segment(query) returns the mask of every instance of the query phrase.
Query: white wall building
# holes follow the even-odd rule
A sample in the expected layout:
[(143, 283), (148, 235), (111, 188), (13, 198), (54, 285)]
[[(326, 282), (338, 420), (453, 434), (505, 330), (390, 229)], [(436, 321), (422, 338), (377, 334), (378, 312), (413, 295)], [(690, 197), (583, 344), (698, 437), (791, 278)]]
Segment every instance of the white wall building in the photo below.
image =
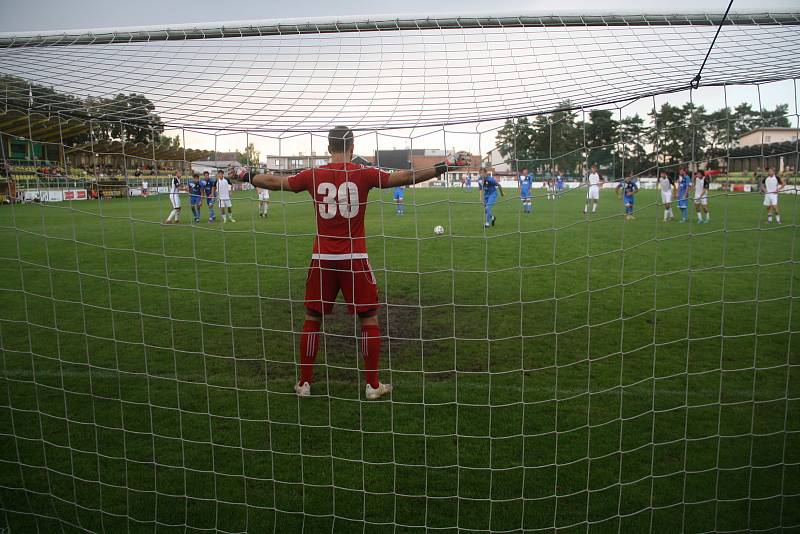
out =
[(763, 128), (758, 128), (746, 133), (738, 139), (737, 146), (742, 147), (766, 144), (790, 142), (796, 142), (798, 138), (798, 129), (791, 127), (767, 127)]
[(304, 155), (301, 153), (297, 155), (270, 155), (262, 158), (261, 164), (270, 170), (276, 171), (281, 170), (297, 170), (324, 165), (330, 163), (330, 154), (317, 154), (312, 151), (311, 155)]
[(227, 171), (232, 164), (239, 164), (234, 160), (229, 160), (218, 160), (196, 161), (191, 162), (191, 169), (193, 173), (201, 174), (206, 171), (213, 175), (219, 170)]
[(506, 158), (502, 156), (497, 148), (493, 148), (487, 155), (486, 162), (488, 166), (491, 166), (495, 173), (507, 173), (512, 171), (510, 164), (506, 160)]

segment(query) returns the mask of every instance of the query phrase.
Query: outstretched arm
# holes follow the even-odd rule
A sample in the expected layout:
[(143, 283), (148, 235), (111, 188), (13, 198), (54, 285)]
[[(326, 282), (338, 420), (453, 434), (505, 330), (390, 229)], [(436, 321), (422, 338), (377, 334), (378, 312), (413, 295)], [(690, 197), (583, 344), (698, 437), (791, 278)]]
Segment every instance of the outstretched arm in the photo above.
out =
[(447, 165), (444, 161), (436, 164), (433, 168), (418, 170), (413, 169), (409, 170), (396, 171), (390, 174), (387, 179), (381, 182), (380, 188), (390, 188), (409, 185), (424, 182), (442, 175), (446, 173), (449, 169), (456, 168)]
[(252, 175), (247, 167), (233, 167), (230, 172), (230, 176), (234, 179), (250, 183), (256, 187), (276, 191), (292, 191), (289, 185), (289, 176), (266, 173)]
[(257, 174), (259, 175), (252, 176), (250, 181), (254, 186), (269, 190), (278, 191), (291, 191), (288, 180), (290, 176), (270, 174)]
[[(448, 166), (446, 162), (441, 162), (436, 164), (433, 168), (420, 170), (409, 170), (397, 171), (389, 175), (387, 179), (381, 182), (380, 188), (388, 188), (409, 185), (426, 181), (439, 176), (445, 173), (450, 169), (455, 167)], [(246, 167), (235, 167), (232, 172), (233, 178), (241, 181), (245, 181), (250, 183), (254, 186), (270, 190), (279, 191), (292, 191), (289, 182), (290, 175), (264, 174), (251, 175), (249, 171)]]

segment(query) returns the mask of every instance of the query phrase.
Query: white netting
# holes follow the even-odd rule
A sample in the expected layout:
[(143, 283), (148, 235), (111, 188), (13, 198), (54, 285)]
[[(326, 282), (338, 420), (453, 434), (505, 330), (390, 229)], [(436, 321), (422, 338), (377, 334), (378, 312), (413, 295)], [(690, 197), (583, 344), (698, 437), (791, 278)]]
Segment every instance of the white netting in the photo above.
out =
[[(800, 433), (797, 341), (798, 103), (794, 78), (800, 75), (798, 14), (731, 14), (711, 52), (699, 90), (688, 90), (722, 18), (718, 15), (492, 17), (289, 23), (0, 37), (0, 162), (0, 196), (20, 201), (0, 208), (0, 528), (23, 531), (422, 532), (540, 531), (705, 532), (791, 530), (800, 527)], [(325, 163), (326, 128), (343, 123), (356, 128), (356, 152), (365, 164), (423, 169), (460, 150), (471, 152), (467, 167), (407, 192), (401, 209), (390, 192), (372, 191), (366, 209), (370, 259), (380, 287), (381, 377), (396, 386), (388, 403), (364, 400), (359, 322), (338, 310), (324, 319), (312, 399), (295, 396), (305, 281), (315, 225), (307, 196), (273, 192), (265, 219), (256, 192), (243, 188), (233, 195), (235, 223), (209, 225), (205, 201), (197, 224), (175, 228), (161, 223), (171, 208), (166, 191), (176, 170), (212, 171), (235, 158), (280, 173)], [(694, 202), (687, 202), (688, 223), (668, 223), (656, 177), (682, 169), (711, 171), (710, 222), (695, 222)], [(622, 221), (623, 208), (607, 189), (593, 213), (585, 177), (595, 162), (611, 188), (631, 171), (640, 179), (633, 220)], [(480, 167), (490, 167), (507, 190), (494, 209), (499, 223), (490, 227), (475, 185)], [(780, 196), (782, 224), (767, 223), (758, 186), (773, 165), (788, 185)], [(531, 214), (520, 204), (517, 174), (526, 165), (535, 176)], [(193, 217), (184, 194), (183, 222)]]
[[(701, 64), (717, 28), (711, 16), (630, 17), (578, 18), (464, 20), (458, 27), (437, 28), (436, 21), (396, 21), (396, 30), (343, 32), (285, 29), (281, 35), (269, 25), (260, 37), (257, 25), (240, 38), (213, 38), (220, 29), (174, 31), (169, 41), (164, 31), (141, 32), (133, 43), (133, 35), (67, 35), (38, 40), (7, 36), (0, 40), (0, 71), (83, 96), (113, 96), (119, 93), (146, 93), (167, 125), (193, 128), (286, 131), (320, 131), (342, 123), (358, 129), (382, 129), (481, 121), (551, 111), (567, 101), (578, 107), (628, 100), (652, 94), (685, 89)], [(704, 85), (756, 82), (796, 77), (800, 72), (796, 50), (800, 46), (797, 15), (734, 15), (719, 37), (702, 77)], [(52, 104), (37, 100), (35, 111), (65, 111), (66, 116), (78, 111), (68, 104)], [(24, 86), (8, 90), (23, 101), (29, 94)], [(126, 112), (110, 110), (109, 120), (126, 120)]]

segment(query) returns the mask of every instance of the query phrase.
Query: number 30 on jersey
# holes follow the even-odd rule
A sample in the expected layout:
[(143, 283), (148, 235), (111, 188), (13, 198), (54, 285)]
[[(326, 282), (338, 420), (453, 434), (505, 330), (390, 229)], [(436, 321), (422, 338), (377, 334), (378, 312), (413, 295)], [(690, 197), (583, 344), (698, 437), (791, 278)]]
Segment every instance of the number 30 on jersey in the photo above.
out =
[(344, 218), (349, 219), (355, 217), (358, 213), (360, 208), (359, 203), (359, 196), (358, 189), (355, 183), (351, 182), (344, 182), (337, 188), (333, 183), (323, 182), (318, 185), (316, 192), (324, 197), (318, 203), (318, 208), (320, 216), (324, 219), (331, 219), (337, 215), (337, 210)]

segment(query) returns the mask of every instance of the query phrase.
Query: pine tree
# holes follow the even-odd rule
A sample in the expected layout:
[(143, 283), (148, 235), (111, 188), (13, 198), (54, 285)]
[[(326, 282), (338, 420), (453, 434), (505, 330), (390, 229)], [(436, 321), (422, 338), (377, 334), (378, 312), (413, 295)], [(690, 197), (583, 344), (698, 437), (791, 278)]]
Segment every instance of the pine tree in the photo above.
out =
[(498, 132), (496, 138), (496, 146), (501, 155), (505, 158), (513, 170), (517, 170), (526, 167), (531, 167), (534, 159), (533, 148), (533, 142), (534, 132), (527, 117), (523, 117), (516, 119), (507, 119), (503, 127)]
[[(613, 168), (615, 156), (615, 152), (614, 148), (619, 134), (619, 123), (615, 120), (612, 112), (607, 110), (592, 110), (589, 115), (589, 119), (585, 127), (587, 154), (588, 161), (597, 165), (602, 168)], [(577, 126), (579, 129), (583, 129), (583, 124), (579, 122)]]
[(619, 142), (615, 151), (618, 159), (621, 160), (619, 164), (620, 174), (626, 173), (632, 171), (639, 173), (651, 167), (652, 163), (646, 148), (647, 137), (643, 119), (637, 114), (623, 118), (619, 124)]

